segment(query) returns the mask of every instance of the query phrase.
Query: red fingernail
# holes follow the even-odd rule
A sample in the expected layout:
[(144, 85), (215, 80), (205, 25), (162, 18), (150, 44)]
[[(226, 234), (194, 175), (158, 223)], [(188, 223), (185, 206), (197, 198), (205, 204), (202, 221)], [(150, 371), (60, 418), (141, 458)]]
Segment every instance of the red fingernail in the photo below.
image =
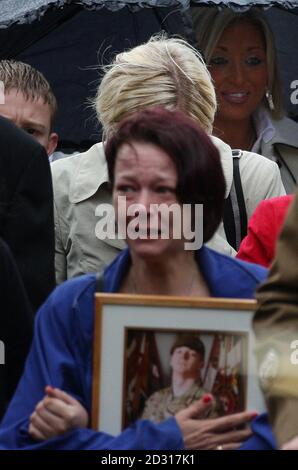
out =
[(54, 390), (55, 389), (51, 386), (50, 385), (46, 386), (46, 392), (49, 393), (53, 392)]
[(204, 395), (203, 398), (203, 402), (206, 403), (206, 404), (211, 402), (212, 400), (212, 396), (210, 395)]
[(257, 417), (259, 415), (258, 412), (254, 412), (251, 414), (251, 418), (253, 419)]

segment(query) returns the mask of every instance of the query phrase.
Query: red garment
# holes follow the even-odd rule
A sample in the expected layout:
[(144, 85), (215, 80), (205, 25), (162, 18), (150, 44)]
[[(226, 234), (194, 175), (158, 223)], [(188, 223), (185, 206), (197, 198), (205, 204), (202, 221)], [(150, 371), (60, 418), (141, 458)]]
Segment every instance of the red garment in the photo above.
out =
[(242, 260), (259, 264), (268, 268), (272, 262), (275, 255), (275, 249), (276, 243), (290, 204), (295, 196), (291, 195), (286, 195), (262, 201), (257, 207), (249, 221), (248, 228), (248, 235), (242, 240), (239, 251), (236, 257)]

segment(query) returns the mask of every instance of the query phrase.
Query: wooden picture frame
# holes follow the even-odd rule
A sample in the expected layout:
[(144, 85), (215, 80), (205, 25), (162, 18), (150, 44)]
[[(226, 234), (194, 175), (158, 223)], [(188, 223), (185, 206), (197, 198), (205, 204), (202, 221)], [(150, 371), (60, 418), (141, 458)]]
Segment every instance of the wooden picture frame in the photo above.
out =
[[(205, 351), (204, 368), (200, 371), (203, 384), (209, 383), (213, 396), (215, 389), (223, 414), (246, 409), (259, 412), (265, 409), (262, 393), (259, 387), (253, 350), (255, 341), (252, 326), (252, 319), (257, 302), (250, 300), (207, 298), (192, 298), (99, 293), (95, 295), (95, 306), (93, 370), (92, 428), (115, 436), (136, 419), (141, 418), (144, 406), (141, 402), (149, 398), (150, 387), (161, 374), (156, 373), (157, 369), (164, 370), (170, 354), (170, 342), (181, 335), (195, 335), (204, 343)], [(140, 392), (136, 384), (140, 382), (143, 388)], [(236, 397), (233, 402), (233, 392)], [(217, 350), (221, 351), (216, 355)]]

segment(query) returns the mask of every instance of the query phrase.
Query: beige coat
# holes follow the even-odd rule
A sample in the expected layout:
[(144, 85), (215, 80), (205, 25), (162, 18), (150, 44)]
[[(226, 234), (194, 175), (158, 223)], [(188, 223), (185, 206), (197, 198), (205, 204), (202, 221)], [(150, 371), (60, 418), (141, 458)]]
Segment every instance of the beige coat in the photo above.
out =
[[(98, 224), (100, 219), (96, 214), (96, 208), (101, 204), (110, 202), (111, 198), (108, 186), (108, 180), (107, 167), (101, 142), (90, 148), (87, 152), (51, 163), (54, 189), (56, 245), (56, 274), (57, 282), (60, 283), (66, 279), (85, 273), (101, 270), (108, 265), (125, 245), (123, 240), (100, 240), (96, 235)], [(283, 195), (285, 192), (281, 181), (279, 169), (275, 163), (259, 155), (244, 151), (240, 161), (240, 171), (248, 217), (250, 217), (257, 205), (261, 200), (276, 196)], [(226, 198), (230, 191), (233, 178), (233, 171), (232, 152), (230, 147), (219, 139), (212, 137), (215, 144), (219, 149), (227, 186)], [(208, 242), (208, 246), (226, 254), (234, 255), (235, 253), (226, 240), (222, 224), (212, 240)]]

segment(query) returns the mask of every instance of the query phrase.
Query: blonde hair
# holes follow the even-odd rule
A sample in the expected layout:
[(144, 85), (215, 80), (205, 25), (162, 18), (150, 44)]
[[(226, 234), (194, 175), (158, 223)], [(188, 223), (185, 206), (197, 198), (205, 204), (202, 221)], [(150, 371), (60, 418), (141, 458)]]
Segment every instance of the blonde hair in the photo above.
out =
[(209, 72), (200, 54), (185, 41), (181, 39), (158, 36), (150, 39), (147, 43), (137, 46), (129, 51), (117, 55), (113, 63), (104, 68), (105, 74), (99, 86), (94, 103), (99, 121), (103, 124), (104, 135), (109, 132), (126, 116), (136, 111), (153, 106), (160, 105), (170, 109), (179, 109), (198, 122), (208, 133), (212, 132), (214, 117), (216, 110), (216, 96)]
[(199, 49), (203, 54), (208, 65), (209, 65), (214, 50), (224, 30), (233, 22), (239, 20), (245, 20), (250, 22), (257, 26), (263, 34), (265, 40), (268, 75), (268, 90), (271, 92), (274, 104), (274, 111), (270, 110), (267, 101), (264, 96), (263, 103), (274, 118), (279, 118), (282, 114), (282, 108), (281, 85), (279, 75), (276, 49), (275, 44), (274, 37), (266, 18), (261, 10), (257, 8), (252, 8), (246, 12), (236, 12), (228, 8), (221, 10), (214, 8), (202, 7), (198, 8), (192, 7), (192, 13), (193, 25)]
[(50, 119), (52, 130), (57, 109), (57, 101), (49, 83), (46, 79), (43, 74), (28, 64), (20, 61), (10, 60), (0, 60), (0, 79), (3, 83), (5, 92), (14, 89), (23, 94), (26, 100), (30, 100), (33, 101), (42, 98), (45, 104), (49, 105), (51, 114)]

